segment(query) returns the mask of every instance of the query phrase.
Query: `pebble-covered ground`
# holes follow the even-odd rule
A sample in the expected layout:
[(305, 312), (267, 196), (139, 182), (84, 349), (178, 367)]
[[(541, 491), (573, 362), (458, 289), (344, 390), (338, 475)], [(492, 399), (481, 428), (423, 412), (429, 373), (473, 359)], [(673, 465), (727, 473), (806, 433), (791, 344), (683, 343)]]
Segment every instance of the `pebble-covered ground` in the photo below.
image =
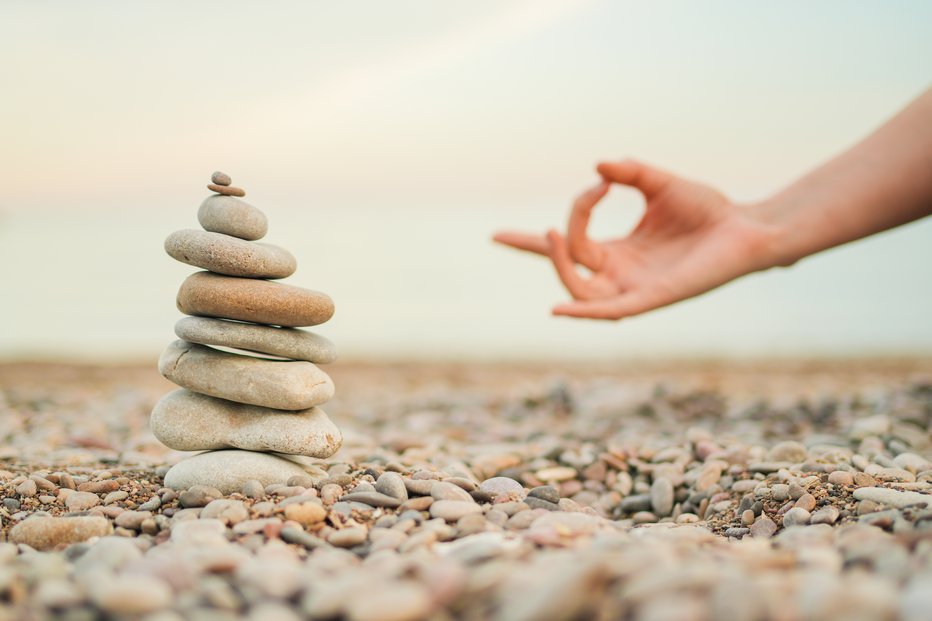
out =
[(148, 412), (169, 387), (152, 365), (111, 367), (11, 364), (0, 366), (0, 620), (203, 619), (401, 621), (582, 619), (672, 621), (731, 620), (928, 620), (932, 609), (932, 360), (887, 362), (630, 365), (556, 368), (479, 365), (337, 365), (331, 369), (339, 395), (326, 409), (345, 434), (344, 449), (303, 476), (264, 488), (253, 480), (228, 497), (203, 486), (178, 492), (162, 487), (162, 475), (182, 454), (168, 451), (147, 431)]

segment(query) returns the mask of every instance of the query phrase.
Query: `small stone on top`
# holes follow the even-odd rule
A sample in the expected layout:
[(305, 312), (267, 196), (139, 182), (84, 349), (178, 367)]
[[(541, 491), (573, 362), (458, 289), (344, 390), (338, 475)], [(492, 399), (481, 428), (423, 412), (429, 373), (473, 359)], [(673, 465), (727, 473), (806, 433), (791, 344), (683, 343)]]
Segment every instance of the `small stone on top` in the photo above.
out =
[(245, 197), (245, 192), (243, 189), (231, 186), (227, 186), (212, 184), (208, 184), (207, 188), (219, 194), (224, 195), (238, 197)]
[(220, 171), (217, 171), (212, 174), (211, 179), (212, 183), (217, 185), (224, 186), (230, 186), (232, 181), (230, 176)]

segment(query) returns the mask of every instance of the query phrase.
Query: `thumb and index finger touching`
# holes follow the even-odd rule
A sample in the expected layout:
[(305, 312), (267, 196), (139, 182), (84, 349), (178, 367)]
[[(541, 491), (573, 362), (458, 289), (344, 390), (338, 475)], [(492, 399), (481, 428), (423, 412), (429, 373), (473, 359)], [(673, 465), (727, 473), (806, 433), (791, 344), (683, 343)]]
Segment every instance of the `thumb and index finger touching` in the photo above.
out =
[(520, 249), (550, 257), (560, 279), (576, 300), (553, 308), (556, 315), (609, 319), (616, 319), (640, 313), (655, 306), (639, 291), (622, 292), (603, 276), (596, 274), (587, 278), (579, 274), (576, 265), (582, 265), (596, 272), (601, 268), (605, 259), (605, 248), (588, 237), (587, 230), (592, 210), (607, 193), (612, 183), (624, 185), (637, 189), (649, 200), (665, 189), (673, 179), (671, 173), (629, 159), (616, 162), (604, 162), (597, 165), (597, 171), (602, 178), (601, 182), (578, 197), (574, 203), (569, 220), (566, 239), (554, 230), (542, 236), (502, 231), (494, 236), (495, 241)]
[[(568, 230), (568, 238), (572, 255), (582, 264), (591, 269), (597, 269), (599, 261), (598, 251), (592, 250), (592, 243), (586, 243), (586, 229), (592, 209), (607, 192), (612, 183), (633, 187), (641, 191), (648, 200), (664, 189), (674, 177), (670, 173), (631, 159), (626, 159), (616, 162), (602, 162), (597, 165), (596, 170), (602, 178), (602, 182), (584, 193), (577, 199), (572, 210)], [(494, 241), (522, 250), (542, 255), (548, 255), (548, 244), (545, 236), (511, 231), (500, 231), (493, 236)]]

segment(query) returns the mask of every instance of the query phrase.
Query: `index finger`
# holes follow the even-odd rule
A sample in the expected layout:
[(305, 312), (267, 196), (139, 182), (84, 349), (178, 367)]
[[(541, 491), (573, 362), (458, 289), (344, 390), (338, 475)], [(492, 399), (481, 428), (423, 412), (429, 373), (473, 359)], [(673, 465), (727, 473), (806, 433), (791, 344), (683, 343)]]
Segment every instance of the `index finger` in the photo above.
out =
[(568, 224), (567, 237), (569, 252), (573, 259), (593, 271), (599, 270), (603, 260), (604, 252), (602, 247), (587, 237), (587, 229), (592, 209), (606, 194), (610, 187), (608, 182), (604, 181), (586, 191), (577, 198), (572, 208)]
[(540, 235), (536, 235), (509, 231), (502, 231), (497, 233), (493, 237), (494, 241), (517, 249), (526, 251), (541, 255), (548, 255), (548, 251), (549, 247), (546, 238)]

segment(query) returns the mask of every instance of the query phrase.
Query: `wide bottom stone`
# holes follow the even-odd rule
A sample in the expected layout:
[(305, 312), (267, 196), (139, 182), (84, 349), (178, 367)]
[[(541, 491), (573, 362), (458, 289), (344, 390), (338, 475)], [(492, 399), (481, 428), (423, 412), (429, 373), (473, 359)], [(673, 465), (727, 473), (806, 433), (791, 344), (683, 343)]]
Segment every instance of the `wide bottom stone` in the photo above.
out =
[(165, 445), (176, 450), (188, 451), (233, 448), (255, 451), (268, 451), (319, 458), (329, 457), (339, 449), (342, 443), (342, 436), (339, 430), (323, 411), (316, 407), (294, 412), (288, 412), (228, 401), (181, 389), (165, 395), (154, 407), (150, 421), (150, 426), (155, 436)]
[(245, 483), (250, 480), (257, 480), (264, 486), (276, 483), (286, 483), (291, 476), (308, 474), (308, 469), (295, 461), (271, 454), (240, 450), (218, 450), (199, 454), (175, 464), (164, 477), (165, 486), (177, 490), (183, 490), (195, 485), (203, 485), (216, 488), (224, 494), (240, 491)]

